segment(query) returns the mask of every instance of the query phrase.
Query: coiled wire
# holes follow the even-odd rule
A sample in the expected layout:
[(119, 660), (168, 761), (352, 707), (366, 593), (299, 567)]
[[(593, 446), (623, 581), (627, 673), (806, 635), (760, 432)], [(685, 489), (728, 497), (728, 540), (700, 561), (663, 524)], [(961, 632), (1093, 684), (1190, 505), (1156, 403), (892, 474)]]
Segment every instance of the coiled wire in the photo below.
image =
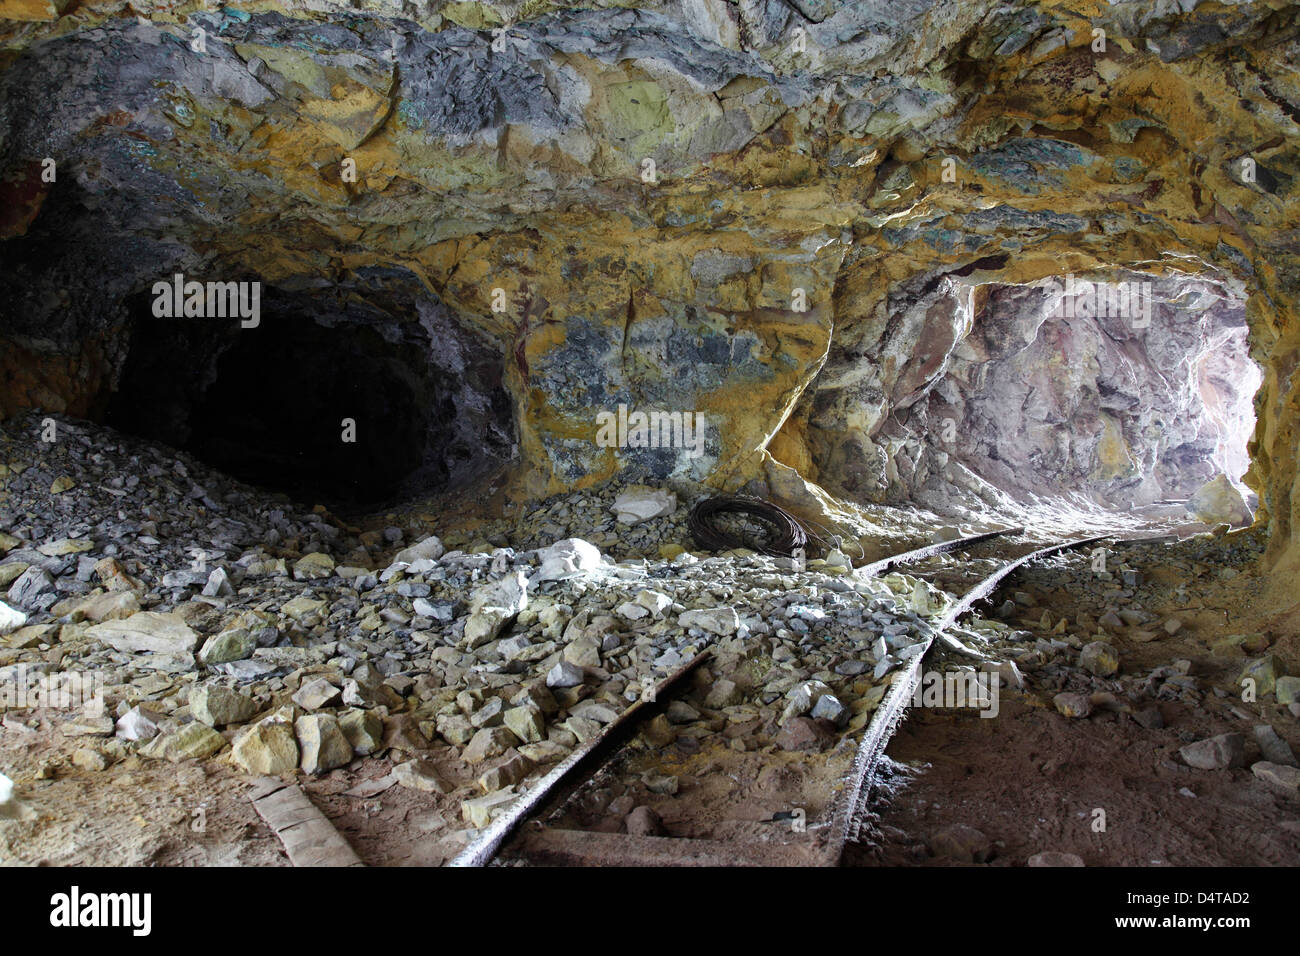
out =
[[(695, 505), (688, 517), (688, 526), (697, 545), (704, 550), (721, 551), (744, 548), (771, 556), (792, 556), (797, 549), (806, 549), (810, 534), (799, 519), (776, 504), (756, 497), (737, 495), (722, 495), (702, 500)], [(772, 528), (774, 534), (764, 541), (749, 540), (721, 529), (714, 519), (720, 514), (745, 514), (760, 519)], [(814, 535), (820, 542), (820, 536)]]

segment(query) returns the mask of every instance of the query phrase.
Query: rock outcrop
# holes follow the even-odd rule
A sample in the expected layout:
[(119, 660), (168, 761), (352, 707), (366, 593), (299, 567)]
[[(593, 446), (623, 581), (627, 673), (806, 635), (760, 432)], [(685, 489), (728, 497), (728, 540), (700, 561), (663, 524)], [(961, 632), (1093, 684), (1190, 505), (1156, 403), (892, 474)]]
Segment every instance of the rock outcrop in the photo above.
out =
[[(463, 480), (509, 460), (511, 494), (531, 499), (632, 469), (732, 488), (817, 483), (847, 500), (928, 486), (904, 433), (923, 416), (952, 417), (968, 446), (929, 466), (959, 490), (962, 468), (1004, 487), (982, 442), (1002, 417), (974, 394), (981, 377), (1008, 367), (1052, 379), (1047, 350), (1064, 347), (1070, 382), (1089, 397), (1024, 414), (1084, 421), (1077, 447), (1021, 449), (1040, 464), (1137, 501), (1188, 493), (1170, 463), (1190, 441), (1200, 462), (1218, 454), (1190, 420), (1140, 448), (1137, 433), (1156, 424), (1113, 407), (1157, 392), (1145, 371), (1116, 386), (1124, 367), (1155, 372), (1217, 348), (1227, 306), (1199, 307), (1183, 291), (1217, 289), (1243, 309), (1250, 355), (1262, 370), (1248, 477), (1271, 535), (1266, 561), (1286, 572), (1300, 568), (1300, 395), (1295, 134), (1300, 111), (1295, 4), (1276, 0), (1232, 4), (871, 1), (845, 3), (679, 0), (654, 8), (434, 2), (341, 9), (322, 2), (219, 9), (5, 0), (0, 5), (0, 159), (5, 169), (0, 227), (0, 412), (36, 407), (98, 418), (148, 339), (154, 284), (179, 274), (201, 281), (260, 281), (281, 310), (315, 316), (332, 328), (367, 324), (444, 383), (411, 385), (409, 400), (440, 410), (421, 426), (432, 451), (460, 444), (458, 463), (420, 461), (438, 481)], [(1166, 289), (1165, 332), (1114, 339), (1114, 328), (1053, 324), (1017, 353), (993, 317), (1043, 296), (1032, 284), (1068, 275), (1111, 281), (1134, 277)], [(232, 317), (194, 324), (173, 353), (192, 361), (249, 333)], [(598, 429), (621, 409), (660, 414), (654, 436), (632, 426), (601, 442)], [(365, 405), (374, 421), (391, 405)]]

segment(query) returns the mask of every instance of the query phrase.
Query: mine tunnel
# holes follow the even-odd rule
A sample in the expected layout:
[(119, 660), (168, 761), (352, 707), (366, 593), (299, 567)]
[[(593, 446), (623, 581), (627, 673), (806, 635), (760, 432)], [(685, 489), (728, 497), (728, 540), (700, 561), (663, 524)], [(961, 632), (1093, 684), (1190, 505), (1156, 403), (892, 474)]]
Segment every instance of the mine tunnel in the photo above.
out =
[[(0, 864), (120, 867), (241, 865), (260, 875), (285, 866), (460, 867), (758, 866), (963, 868), (963, 901), (993, 912), (1042, 889), (1029, 868), (1213, 868), (1213, 882), (1300, 860), (1300, 191), (1297, 0), (1204, 4), (771, 0), (614, 3), (233, 4), (148, 11), (47, 0), (0, 0)], [(1088, 877), (1056, 884), (1080, 920), (1112, 916), (1114, 886)], [(266, 896), (298, 903), (300, 882), (275, 880)], [(1060, 935), (1052, 907), (1016, 909)]]
[(982, 500), (999, 508), (1061, 508), (1178, 521), (1248, 524), (1259, 498), (1242, 482), (1249, 468), (1248, 444), (1255, 430), (1254, 398), (1263, 375), (1250, 356), (1244, 297), (1211, 279), (1195, 276), (1159, 278), (1120, 271), (1105, 277), (1053, 276), (1028, 285), (989, 284), (958, 290), (917, 332), (923, 348), (935, 337), (946, 352), (941, 366), (909, 393), (897, 395), (880, 443), (893, 452), (889, 467), (891, 498), (961, 515)]
[(428, 356), (432, 345), (425, 333), (386, 342), (382, 330), (359, 324), (321, 325), (310, 313), (310, 302), (296, 302), (297, 308), (278, 308), (273, 296), (257, 327), (216, 331), (202, 322), (151, 317), (152, 297), (136, 298), (127, 305), (132, 314), (129, 350), (103, 421), (114, 428), (191, 452), (199, 460), (244, 481), (301, 500), (353, 511), (389, 504), (417, 491), (431, 492), (444, 487), (455, 467), (451, 426), (455, 413), (454, 400)]
[[(456, 434), (457, 397), (472, 384), (448, 379), (441, 366), (451, 342), (431, 340), (426, 329), (367, 323), (344, 315), (321, 321), (316, 313), (329, 306), (304, 295), (278, 295), (271, 291), (256, 325), (154, 317), (152, 294), (127, 300), (130, 334), (127, 354), (104, 414), (104, 423), (123, 432), (165, 443), (243, 481), (302, 502), (324, 504), (347, 513), (358, 513), (432, 494), (490, 465), (491, 433), (471, 446)], [(474, 393), (473, 401), (501, 419), (491, 421), (507, 435), (510, 429), (509, 407), (498, 393)]]

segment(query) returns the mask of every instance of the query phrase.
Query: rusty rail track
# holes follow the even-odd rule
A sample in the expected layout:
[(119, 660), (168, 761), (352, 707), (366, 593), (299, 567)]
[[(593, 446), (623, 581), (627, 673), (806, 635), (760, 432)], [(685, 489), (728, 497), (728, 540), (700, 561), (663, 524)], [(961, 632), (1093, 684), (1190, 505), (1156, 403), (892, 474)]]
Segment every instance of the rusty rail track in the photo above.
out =
[[(586, 742), (550, 771), (447, 865), (474, 868), (492, 864), (509, 840), (517, 856), (535, 865), (715, 866), (838, 866), (845, 844), (855, 836), (855, 820), (875, 780), (879, 760), (900, 722), (921, 678), (924, 659), (947, 630), (1021, 566), (1048, 556), (1110, 538), (1103, 535), (1052, 544), (1005, 562), (962, 595), (932, 627), (927, 644), (894, 679), (863, 734), (849, 771), (832, 802), (829, 825), (798, 843), (740, 843), (724, 841), (605, 833), (523, 826), (527, 821), (561, 806), (635, 734), (641, 722), (659, 712), (685, 677), (711, 657), (707, 649), (657, 684), (653, 696), (635, 702), (598, 736)], [(1023, 528), (1010, 528), (920, 547), (858, 568), (856, 574), (870, 576), (956, 550), (1023, 533)]]
[(479, 867), (491, 862), (504, 841), (528, 818), (546, 803), (561, 800), (581, 782), (579, 775), (585, 769), (599, 764), (633, 734), (642, 719), (656, 713), (663, 707), (665, 699), (683, 678), (709, 659), (711, 652), (704, 650), (656, 685), (654, 694), (636, 701), (607, 726), (603, 732), (587, 741), (552, 769), (504, 813), (498, 817), (468, 846), (447, 865), (459, 867)]
[(901, 566), (950, 552), (967, 548), (1001, 537), (1008, 537), (1023, 534), (1025, 527), (1015, 527), (968, 536), (924, 546), (866, 564), (856, 569), (858, 575), (875, 576)]
[(901, 721), (921, 679), (924, 660), (938, 638), (980, 600), (992, 594), (999, 583), (1019, 568), (1033, 561), (1107, 539), (1105, 535), (1069, 541), (1038, 549), (1006, 563), (963, 595), (933, 627), (934, 631), (925, 650), (913, 657), (908, 666), (891, 684), (860, 741), (849, 777), (837, 797), (828, 836), (822, 847), (823, 865), (838, 865), (845, 845), (854, 837), (855, 822), (873, 783), (880, 758)]

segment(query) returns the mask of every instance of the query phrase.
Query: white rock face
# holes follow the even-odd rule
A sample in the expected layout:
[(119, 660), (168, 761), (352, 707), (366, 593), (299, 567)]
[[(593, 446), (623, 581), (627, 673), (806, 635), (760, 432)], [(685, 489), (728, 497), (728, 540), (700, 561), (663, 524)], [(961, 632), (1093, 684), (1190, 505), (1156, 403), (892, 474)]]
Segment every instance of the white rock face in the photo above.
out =
[(540, 568), (532, 577), (530, 581), (531, 586), (549, 580), (560, 580), (601, 567), (604, 562), (600, 550), (588, 542), (578, 538), (570, 538), (559, 541), (547, 548), (539, 549)]
[(135, 706), (115, 722), (116, 736), (120, 739), (131, 741), (146, 740), (154, 739), (160, 732), (158, 722), (162, 718)]
[[(845, 452), (846, 487), (860, 495), (917, 502), (951, 518), (1016, 510), (1013, 502), (1049, 498), (1075, 500), (1113, 510), (1188, 498), (1219, 472), (1234, 478), (1246, 469), (1245, 443), (1253, 421), (1252, 396), (1261, 378), (1246, 349), (1244, 299), (1231, 287), (1202, 279), (1158, 278), (1128, 272), (1074, 279), (1061, 276), (1024, 286), (991, 286), (981, 301), (952, 290), (934, 289), (897, 316), (897, 325), (854, 358), (854, 368), (891, 369), (848, 384), (834, 400), (857, 446)], [(1125, 314), (1114, 314), (1109, 297), (1125, 292)], [(1105, 310), (1090, 305), (1089, 294), (1105, 298)], [(822, 376), (835, 381), (833, 363)]]
[(648, 590), (641, 590), (636, 597), (636, 602), (646, 609), (656, 617), (662, 616), (672, 603), (671, 599), (666, 595), (660, 592)]
[(634, 525), (643, 521), (673, 514), (677, 508), (677, 498), (674, 493), (660, 489), (634, 488), (625, 491), (618, 495), (611, 508), (620, 523)]
[(523, 571), (519, 570), (478, 588), (471, 596), (471, 614), (465, 624), (464, 635), (466, 647), (471, 650), (497, 638), (528, 604), (528, 579)]
[(502, 609), (511, 614), (517, 614), (526, 608), (528, 603), (528, 579), (523, 571), (519, 570), (504, 576), (500, 579), (476, 589), (471, 598), (471, 609), (475, 611), (489, 607)]
[(649, 615), (650, 611), (642, 605), (630, 601), (621, 603), (616, 610), (619, 615), (629, 620), (638, 620)]

